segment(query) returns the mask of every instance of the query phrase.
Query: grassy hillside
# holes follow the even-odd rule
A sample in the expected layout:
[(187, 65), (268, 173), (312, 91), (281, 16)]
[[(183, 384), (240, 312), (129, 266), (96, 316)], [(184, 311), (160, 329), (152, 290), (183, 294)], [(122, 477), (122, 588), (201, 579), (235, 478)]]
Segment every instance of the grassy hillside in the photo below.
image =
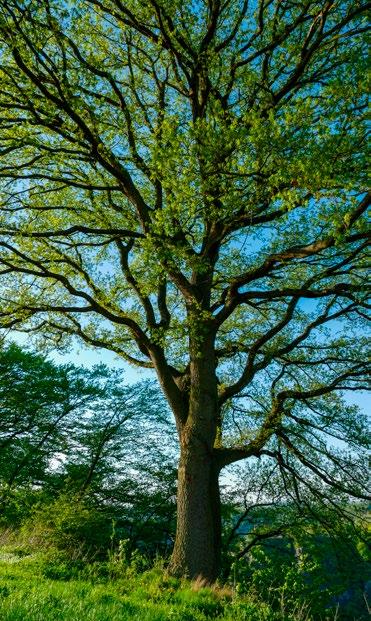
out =
[[(63, 563), (49, 562), (44, 557), (22, 556), (3, 551), (0, 562), (0, 621), (204, 621), (216, 618), (220, 621), (309, 621), (309, 617), (303, 607), (286, 614), (282, 602), (282, 610), (274, 612), (269, 604), (257, 600), (253, 595), (239, 596), (232, 589), (204, 587), (200, 584), (187, 582), (168, 577), (161, 567), (141, 573), (134, 573), (133, 569), (125, 570), (121, 577), (114, 577), (105, 566), (98, 565), (80, 570), (75, 576)], [(327, 618), (333, 619), (333, 614)]]

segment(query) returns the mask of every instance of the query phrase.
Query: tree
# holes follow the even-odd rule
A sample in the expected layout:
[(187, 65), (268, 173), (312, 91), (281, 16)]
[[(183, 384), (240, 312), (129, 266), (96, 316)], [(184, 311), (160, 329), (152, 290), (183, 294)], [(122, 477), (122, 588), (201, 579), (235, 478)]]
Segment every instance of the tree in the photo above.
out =
[[(365, 277), (367, 196), (363, 154), (365, 105), (364, 78), (366, 63), (364, 39), (367, 2), (358, 0), (255, 0), (202, 0), (198, 2), (153, 0), (79, 0), (71, 5), (51, 0), (0, 0), (1, 63), (0, 130), (2, 327), (46, 336), (59, 344), (73, 335), (91, 346), (111, 349), (131, 364), (154, 369), (175, 417), (180, 443), (177, 534), (170, 567), (173, 573), (215, 579), (220, 565), (220, 505), (218, 479), (221, 469), (237, 460), (267, 455), (292, 479), (293, 491), (302, 466), (326, 487), (363, 497), (365, 493), (355, 451), (365, 444), (362, 419), (341, 398), (342, 391), (364, 389), (365, 356), (362, 329), (367, 307)], [(339, 453), (343, 440), (351, 446), (352, 455)], [(233, 413), (244, 411), (233, 426)]]
[[(148, 382), (127, 386), (122, 384), (122, 372), (100, 365), (88, 369), (71, 364), (57, 365), (45, 357), (11, 343), (0, 348), (0, 484), (5, 489), (24, 484), (44, 485), (53, 472), (69, 480), (69, 486), (82, 496), (96, 479), (116, 476), (117, 462), (126, 462), (128, 468), (137, 469), (147, 463), (142, 444), (138, 438), (139, 432), (155, 421), (160, 434), (169, 424), (168, 416), (157, 389)], [(152, 443), (160, 447), (158, 435), (153, 434)], [(166, 461), (165, 453), (161, 452), (161, 459)]]
[[(27, 519), (34, 504), (38, 507), (32, 518), (33, 529), (36, 521), (53, 521), (53, 515), (68, 508), (72, 516), (76, 509), (76, 503), (80, 502), (83, 514), (88, 507), (95, 510), (108, 538), (112, 532), (112, 520), (116, 523), (117, 537), (128, 539), (133, 549), (139, 543), (150, 555), (167, 546), (173, 523), (176, 444), (175, 439), (165, 448), (161, 440), (165, 433), (169, 440), (175, 431), (158, 388), (148, 381), (128, 386), (123, 385), (122, 372), (99, 365), (88, 369), (71, 364), (57, 365), (45, 357), (11, 343), (0, 348), (0, 502), (2, 523), (13, 527)], [(87, 524), (84, 533), (91, 529), (90, 538), (102, 544), (103, 535), (95, 532), (94, 524)], [(66, 515), (61, 515), (64, 524), (68, 521)]]
[(58, 366), (47, 360), (45, 356), (26, 351), (14, 344), (9, 344), (0, 348), (0, 486), (5, 497), (10, 488), (24, 484), (39, 485), (44, 481), (51, 460), (65, 451), (67, 438), (73, 426), (89, 407), (101, 407), (104, 400), (108, 400), (106, 393), (111, 393), (115, 384), (109, 382), (106, 368), (97, 366), (91, 371), (70, 364)]

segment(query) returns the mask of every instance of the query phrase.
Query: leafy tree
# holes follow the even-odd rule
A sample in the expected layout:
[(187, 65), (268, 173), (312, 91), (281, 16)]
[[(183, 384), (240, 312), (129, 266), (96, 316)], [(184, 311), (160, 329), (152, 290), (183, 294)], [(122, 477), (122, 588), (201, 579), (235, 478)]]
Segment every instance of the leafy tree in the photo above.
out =
[[(69, 429), (69, 437), (62, 455), (61, 471), (66, 483), (74, 488), (75, 492), (82, 496), (89, 492), (100, 497), (102, 493), (110, 496), (122, 483), (137, 479), (142, 479), (145, 471), (149, 473), (159, 467), (159, 463), (163, 464), (164, 470), (175, 456), (174, 443), (163, 450), (159, 440), (159, 435), (165, 433), (171, 438), (171, 425), (167, 410), (156, 387), (147, 382), (126, 386), (120, 384), (120, 373), (104, 367), (104, 373), (111, 376), (104, 384), (104, 392), (101, 399), (89, 405), (87, 409), (74, 419)], [(150, 438), (143, 442), (143, 435), (147, 435), (150, 424), (155, 430)]]
[[(121, 399), (117, 399), (118, 394), (117, 385), (112, 388), (112, 382), (107, 388), (106, 399), (70, 426), (69, 439), (64, 451), (61, 466), (46, 482), (46, 487), (57, 493), (73, 494), (72, 504), (76, 498), (104, 513), (110, 528), (114, 524), (112, 543), (116, 544), (118, 540), (127, 540), (129, 553), (137, 547), (152, 556), (160, 552), (167, 552), (173, 533), (176, 472), (175, 468), (176, 454), (175, 430), (166, 407), (157, 388), (147, 381), (132, 386), (120, 387)], [(163, 445), (163, 436), (167, 437), (167, 445)]]
[[(40, 504), (37, 515), (45, 514), (46, 521), (61, 507), (69, 507), (72, 515), (78, 500), (101, 512), (100, 520), (105, 520), (108, 529), (112, 531), (112, 519), (116, 520), (120, 536), (129, 538), (132, 546), (141, 540), (152, 553), (160, 541), (165, 548), (172, 527), (175, 472), (173, 464), (175, 460), (174, 442), (167, 448), (162, 448), (159, 436), (165, 433), (171, 438), (171, 422), (158, 390), (148, 382), (127, 386), (122, 385), (122, 372), (99, 365), (90, 370), (70, 364), (58, 365), (44, 357), (11, 344), (0, 348), (0, 499), (3, 523), (13, 526), (24, 520), (33, 504)], [(143, 435), (150, 425), (158, 429), (143, 441)], [(151, 538), (149, 530), (157, 529), (159, 536)]]
[[(248, 457), (265, 455), (278, 465), (295, 495), (298, 481), (324, 493), (333, 487), (347, 495), (365, 496), (363, 468), (356, 453), (366, 443), (363, 419), (341, 399), (342, 391), (365, 389), (365, 341), (361, 331), (365, 320), (366, 210), (369, 203), (364, 169), (365, 55), (364, 39), (367, 2), (359, 0), (227, 0), (180, 0), (79, 0), (71, 5), (53, 0), (0, 0), (1, 70), (0, 131), (2, 327), (43, 334), (59, 343), (73, 335), (95, 347), (109, 348), (136, 366), (154, 369), (175, 417), (181, 450), (178, 478), (178, 521), (171, 571), (214, 580), (219, 571), (221, 534), (218, 478), (222, 467)], [(350, 446), (350, 455), (340, 450), (344, 442)]]
[(101, 380), (107, 380), (107, 370), (100, 366), (90, 371), (70, 365), (57, 366), (41, 355), (25, 351), (13, 343), (0, 349), (0, 478), (1, 486), (7, 489), (24, 483), (41, 484), (44, 480), (52, 458), (64, 451), (72, 420), (78, 419), (87, 408), (92, 406), (104, 396), (104, 387)]

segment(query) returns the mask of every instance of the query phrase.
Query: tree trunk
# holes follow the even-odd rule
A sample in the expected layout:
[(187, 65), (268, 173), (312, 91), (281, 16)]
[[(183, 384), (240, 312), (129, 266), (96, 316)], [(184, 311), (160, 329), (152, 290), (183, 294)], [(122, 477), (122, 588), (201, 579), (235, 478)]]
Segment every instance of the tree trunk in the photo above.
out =
[(192, 579), (200, 577), (209, 582), (214, 582), (220, 573), (221, 533), (220, 496), (218, 479), (219, 469), (214, 449), (219, 418), (217, 387), (213, 335), (210, 331), (204, 338), (201, 345), (199, 341), (191, 345), (189, 408), (187, 419), (180, 432), (180, 457), (178, 475), (177, 516), (177, 529), (175, 543), (169, 569), (173, 574), (186, 576)]
[(220, 573), (221, 532), (220, 496), (218, 478), (219, 472), (212, 454), (194, 437), (182, 447), (178, 473), (177, 518), (177, 529), (175, 543), (169, 569), (171, 573), (193, 579), (200, 577), (209, 582), (214, 582)]

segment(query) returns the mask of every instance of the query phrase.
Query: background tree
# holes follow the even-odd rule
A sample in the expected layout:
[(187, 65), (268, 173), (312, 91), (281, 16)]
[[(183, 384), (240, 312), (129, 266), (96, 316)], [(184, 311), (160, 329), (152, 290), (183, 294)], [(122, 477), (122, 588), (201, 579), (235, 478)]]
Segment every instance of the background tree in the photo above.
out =
[(50, 467), (51, 460), (64, 452), (72, 421), (78, 419), (88, 407), (94, 407), (104, 396), (105, 389), (104, 382), (108, 380), (106, 369), (97, 367), (92, 371), (77, 368), (72, 365), (57, 366), (41, 355), (25, 351), (14, 344), (1, 347), (0, 354), (0, 479), (4, 494), (11, 487), (24, 484), (39, 485), (45, 480), (46, 472)]
[[(70, 364), (58, 365), (44, 357), (10, 343), (0, 349), (0, 501), (2, 526), (17, 527), (33, 512), (31, 530), (43, 525), (54, 538), (56, 517), (60, 514), (60, 531), (63, 524), (70, 534), (74, 527), (74, 515), (80, 502), (82, 522), (87, 521), (79, 536), (87, 538), (106, 555), (109, 543), (116, 544), (118, 539), (127, 539), (132, 550), (136, 545), (150, 555), (168, 548), (173, 533), (175, 485), (176, 477), (174, 467), (176, 456), (174, 430), (158, 389), (147, 381), (129, 386), (122, 385), (122, 372), (99, 365), (90, 370)], [(162, 441), (164, 433), (168, 439), (168, 446), (164, 447)], [(99, 524), (105, 534), (95, 532)], [(61, 537), (59, 544), (66, 544), (66, 538)]]
[[(269, 456), (292, 481), (293, 494), (298, 481), (364, 497), (364, 472), (354, 452), (365, 444), (364, 421), (341, 400), (341, 391), (365, 389), (365, 343), (362, 332), (365, 319), (366, 211), (369, 202), (364, 171), (365, 55), (366, 1), (289, 0), (170, 2), (159, 0), (80, 0), (71, 6), (48, 0), (24, 2), (0, 0), (1, 69), (0, 130), (2, 327), (40, 333), (58, 342), (73, 335), (91, 345), (112, 350), (136, 366), (154, 369), (175, 417), (180, 441), (177, 536), (171, 563), (172, 572), (214, 579), (219, 572), (221, 539), (218, 476), (223, 466), (253, 456)], [(343, 441), (351, 447), (351, 456), (340, 452)], [(303, 477), (302, 468), (314, 477)]]

